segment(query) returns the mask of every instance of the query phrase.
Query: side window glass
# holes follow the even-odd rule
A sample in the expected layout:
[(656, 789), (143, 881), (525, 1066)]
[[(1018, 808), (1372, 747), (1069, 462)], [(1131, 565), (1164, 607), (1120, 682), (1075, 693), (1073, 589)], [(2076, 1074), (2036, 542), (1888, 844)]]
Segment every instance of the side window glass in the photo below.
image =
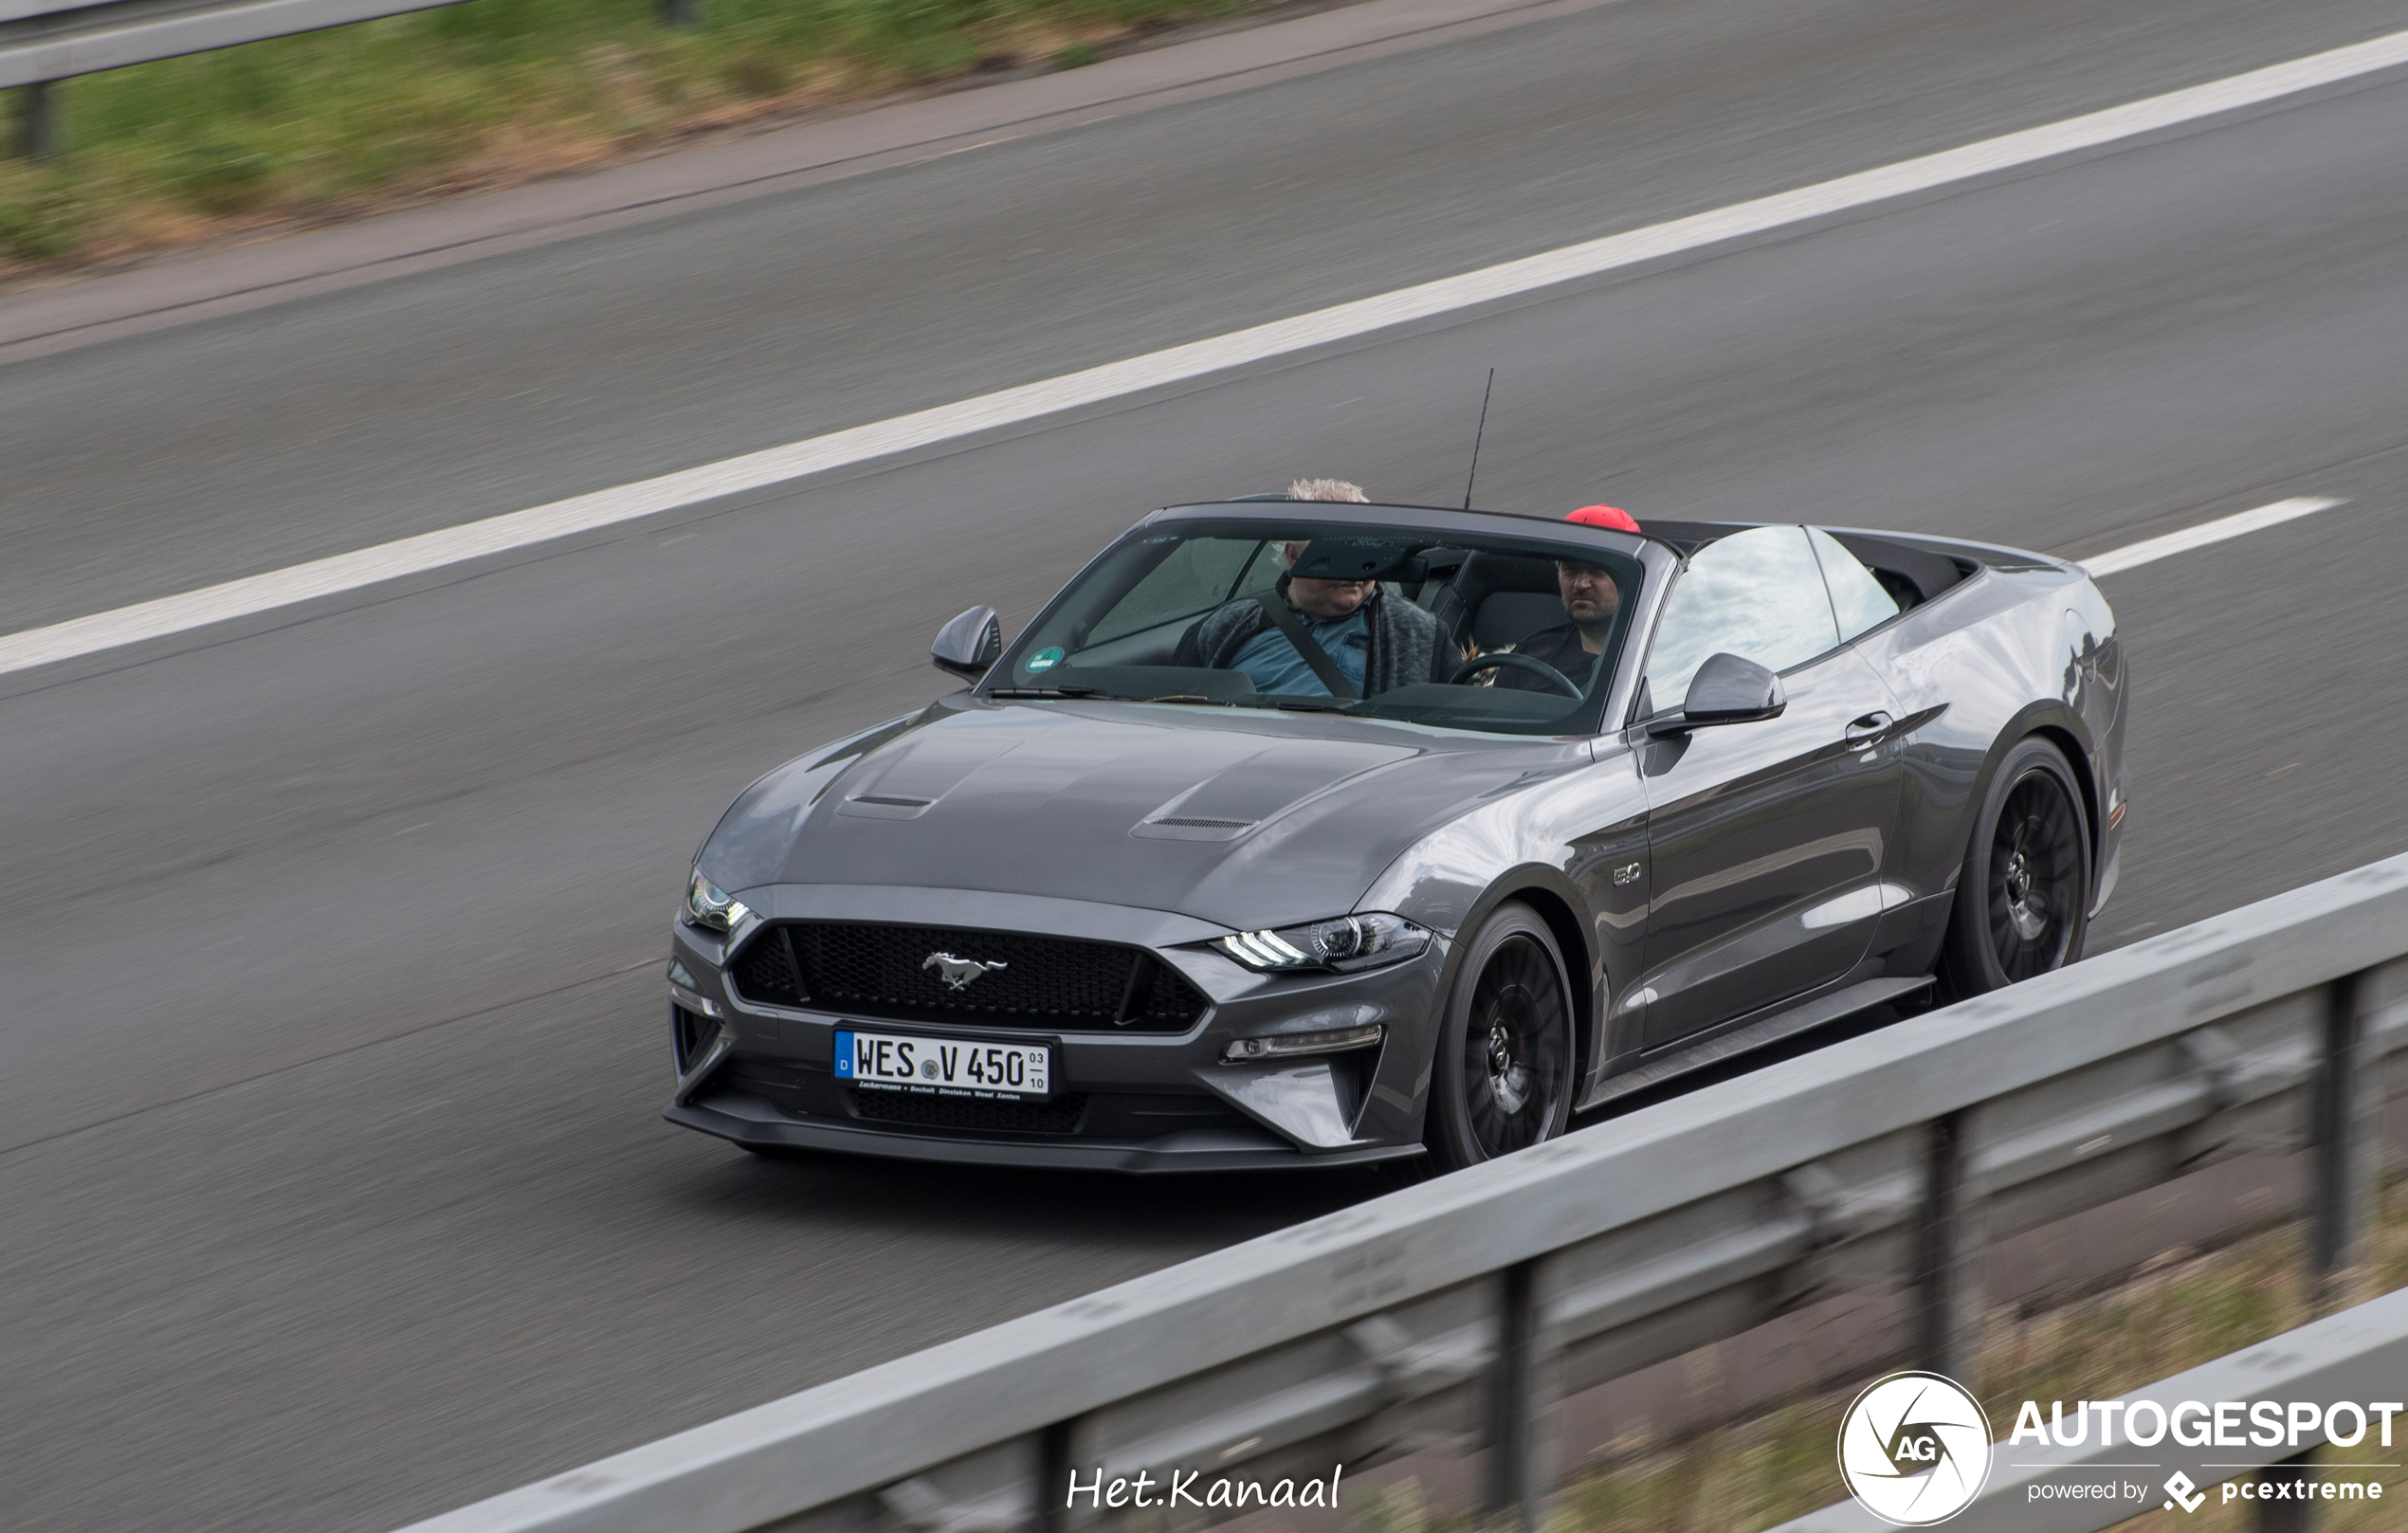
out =
[(1780, 672), (1837, 647), (1840, 641), (1824, 578), (1803, 527), (1771, 526), (1749, 529), (1710, 544), (1692, 557), (1667, 598), (1645, 675), (1653, 712), (1681, 707), (1695, 671), (1711, 654), (1729, 651)]
[(1267, 545), (1251, 541), (1222, 538), (1198, 538), (1181, 543), (1119, 601), (1086, 639), (1089, 645), (1104, 643), (1140, 630), (1213, 610), (1226, 600), (1238, 576)]
[(1899, 606), (1871, 572), (1833, 538), (1819, 529), (1809, 529), (1809, 536), (1828, 585), (1838, 626), (1840, 641), (1846, 643), (1899, 613)]

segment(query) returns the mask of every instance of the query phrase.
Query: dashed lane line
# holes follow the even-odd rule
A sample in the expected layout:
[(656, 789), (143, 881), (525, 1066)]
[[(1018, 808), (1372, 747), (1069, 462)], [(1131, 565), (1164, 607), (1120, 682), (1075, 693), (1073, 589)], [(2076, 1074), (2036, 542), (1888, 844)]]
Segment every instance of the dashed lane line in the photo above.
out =
[(2163, 557), (2239, 537), (2333, 508), (2345, 502), (2338, 498), (2304, 497), (2288, 499), (2144, 540), (2078, 562), (2095, 578), (2143, 565)]
[(0, 675), (173, 635), (958, 440), (1539, 291), (1578, 280), (2156, 133), (2408, 64), (2408, 30), (2240, 75), (1716, 210), (1126, 359), (634, 483), (0, 637)]

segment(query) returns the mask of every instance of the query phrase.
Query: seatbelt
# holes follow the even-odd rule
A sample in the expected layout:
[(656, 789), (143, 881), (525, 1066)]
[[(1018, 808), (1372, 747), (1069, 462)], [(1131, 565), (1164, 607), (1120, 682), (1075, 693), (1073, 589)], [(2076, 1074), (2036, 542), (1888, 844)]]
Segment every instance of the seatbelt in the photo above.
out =
[(1335, 699), (1350, 701), (1359, 700), (1359, 694), (1333, 659), (1299, 621), (1280, 593), (1257, 595), (1255, 602), (1266, 616), (1291, 644), (1299, 655)]

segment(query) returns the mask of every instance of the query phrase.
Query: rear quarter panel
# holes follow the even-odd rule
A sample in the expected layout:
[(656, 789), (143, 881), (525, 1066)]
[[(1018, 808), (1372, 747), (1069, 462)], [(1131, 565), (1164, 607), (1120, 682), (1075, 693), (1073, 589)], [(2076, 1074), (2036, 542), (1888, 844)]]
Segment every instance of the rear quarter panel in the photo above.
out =
[(1904, 790), (1896, 875), (1922, 896), (1952, 887), (1966, 853), (1972, 817), (2005, 750), (2029, 734), (2045, 733), (2066, 750), (2084, 784), (2094, 848), (2094, 869), (2105, 866), (2111, 847), (2100, 843), (2107, 789), (2120, 782), (2125, 675), (2111, 610), (2084, 575), (2053, 561), (2006, 551), (1931, 545), (1982, 561), (1981, 572), (1862, 641), (1865, 654), (1886, 676), (1908, 717), (1931, 716), (1904, 740)]

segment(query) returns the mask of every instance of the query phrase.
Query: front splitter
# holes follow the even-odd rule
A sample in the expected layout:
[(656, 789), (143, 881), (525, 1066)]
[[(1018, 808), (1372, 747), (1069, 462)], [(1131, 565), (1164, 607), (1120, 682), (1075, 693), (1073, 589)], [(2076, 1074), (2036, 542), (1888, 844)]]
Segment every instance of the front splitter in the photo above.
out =
[(1421, 1144), (1379, 1145), (1313, 1152), (1268, 1144), (1169, 1146), (1143, 1142), (1035, 1142), (982, 1139), (905, 1135), (836, 1123), (754, 1117), (714, 1108), (707, 1100), (666, 1106), (663, 1115), (668, 1122), (757, 1149), (804, 1149), (932, 1162), (1118, 1172), (1137, 1174), (1315, 1169), (1366, 1165), (1418, 1157), (1427, 1153)]

